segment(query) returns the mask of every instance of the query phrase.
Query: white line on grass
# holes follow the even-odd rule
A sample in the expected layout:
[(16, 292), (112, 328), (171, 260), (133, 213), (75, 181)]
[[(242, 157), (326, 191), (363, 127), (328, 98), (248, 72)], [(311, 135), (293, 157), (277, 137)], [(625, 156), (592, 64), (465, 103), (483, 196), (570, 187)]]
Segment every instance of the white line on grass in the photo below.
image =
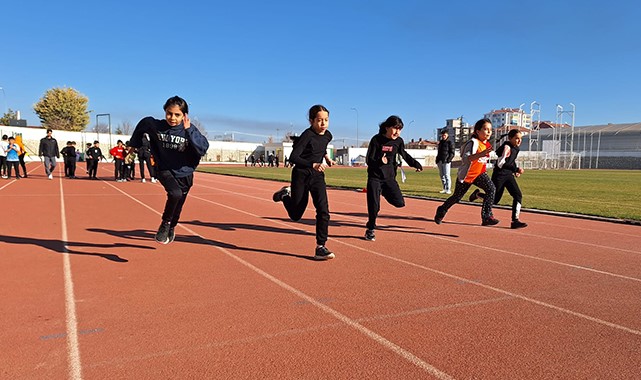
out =
[(82, 370), (78, 338), (75, 297), (74, 294), (74, 288), (69, 254), (66, 246), (68, 239), (64, 197), (62, 178), (60, 178), (60, 197), (61, 217), (62, 239), (64, 245), (63, 250), (63, 266), (65, 294), (66, 322), (66, 336), (68, 355), (69, 375), (70, 379), (77, 380), (82, 379)]

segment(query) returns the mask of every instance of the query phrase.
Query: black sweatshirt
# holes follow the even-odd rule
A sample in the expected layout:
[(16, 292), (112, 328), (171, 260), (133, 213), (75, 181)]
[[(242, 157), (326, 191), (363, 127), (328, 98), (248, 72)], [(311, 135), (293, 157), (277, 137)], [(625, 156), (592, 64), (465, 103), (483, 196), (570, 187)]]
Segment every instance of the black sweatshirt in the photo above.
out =
[[(506, 141), (497, 149), (496, 153), (498, 157), (497, 163), (493, 170), (493, 176), (504, 175), (512, 175), (518, 171), (518, 168), (516, 164), (516, 160), (520, 149), (514, 146), (508, 141)], [(509, 154), (503, 162), (503, 156), (507, 145), (509, 149)]]
[[(395, 178), (397, 168), (401, 163), (396, 161), (397, 154), (400, 154), (405, 161), (411, 166), (417, 169), (422, 169), (422, 165), (408, 154), (405, 150), (403, 138), (399, 137), (396, 139), (389, 139), (383, 134), (379, 133), (370, 140), (366, 158), (368, 176), (373, 178), (384, 179)], [(383, 164), (382, 159), (384, 154), (387, 158), (387, 164)]]
[(159, 170), (170, 170), (176, 178), (185, 177), (193, 173), (199, 163), (202, 156), (205, 155), (209, 147), (209, 142), (194, 125), (185, 130), (183, 123), (173, 127), (168, 124), (166, 120), (158, 120), (151, 117), (145, 117), (137, 125), (130, 140), (130, 145), (135, 148), (140, 148), (142, 145), (142, 138), (144, 133), (148, 133), (150, 142), (150, 149)]
[(293, 145), (293, 149), (289, 158), (290, 162), (295, 165), (296, 168), (312, 168), (314, 163), (322, 163), (329, 143), (333, 137), (327, 129), (323, 135), (317, 133), (309, 126), (296, 140)]

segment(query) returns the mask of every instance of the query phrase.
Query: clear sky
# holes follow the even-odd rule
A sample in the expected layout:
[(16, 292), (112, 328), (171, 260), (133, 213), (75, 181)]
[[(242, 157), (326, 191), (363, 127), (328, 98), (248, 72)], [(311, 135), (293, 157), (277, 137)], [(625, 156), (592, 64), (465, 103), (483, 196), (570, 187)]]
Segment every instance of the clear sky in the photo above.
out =
[(97, 113), (110, 113), (114, 130), (121, 122), (135, 123), (144, 116), (164, 117), (162, 106), (167, 98), (176, 94), (190, 102), (190, 116), (201, 122), (210, 136), (235, 131), (235, 138), (263, 142), (267, 136), (280, 137), (289, 130), (300, 134), (308, 125), (306, 114), (309, 107), (320, 102), (330, 110), (330, 128), (337, 144), (369, 140), (381, 122), (394, 113), (405, 121), (404, 139), (434, 139), (435, 129), (444, 126), (446, 119), (462, 116), (471, 124), (493, 109), (540, 103), (542, 120), (556, 120), (556, 103), (569, 110), (576, 104), (575, 126), (641, 121), (641, 4), (635, 1), (487, 1), (371, 0), (279, 1), (166, 1), (162, 0), (98, 1), (24, 1), (4, 1), (0, 27), (4, 51), (0, 64), (1, 107), (19, 110), (29, 125), (41, 125), (32, 107), (50, 87), (72, 87), (88, 97), (92, 128)]

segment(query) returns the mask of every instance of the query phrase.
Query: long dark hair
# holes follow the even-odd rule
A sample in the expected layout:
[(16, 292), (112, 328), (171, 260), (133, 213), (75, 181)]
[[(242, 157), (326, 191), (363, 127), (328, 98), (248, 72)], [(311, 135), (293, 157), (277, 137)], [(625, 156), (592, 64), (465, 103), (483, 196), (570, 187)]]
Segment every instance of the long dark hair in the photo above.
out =
[(404, 124), (401, 118), (395, 115), (393, 115), (388, 117), (385, 121), (379, 124), (379, 132), (380, 134), (384, 134), (386, 133), (386, 129), (390, 127), (394, 127), (399, 126), (397, 127), (403, 128)]
[(488, 123), (491, 125), (492, 125), (491, 120), (487, 118), (486, 118), (478, 120), (475, 124), (474, 127), (473, 135), (472, 136), (478, 139), (478, 137), (477, 132), (484, 127), (485, 124)]

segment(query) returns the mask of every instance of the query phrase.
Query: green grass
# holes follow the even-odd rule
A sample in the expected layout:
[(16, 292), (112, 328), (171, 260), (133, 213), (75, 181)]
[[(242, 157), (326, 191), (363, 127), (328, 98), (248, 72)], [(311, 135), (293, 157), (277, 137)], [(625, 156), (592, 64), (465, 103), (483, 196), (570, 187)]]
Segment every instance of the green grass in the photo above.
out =
[[(641, 197), (638, 190), (641, 185), (641, 171), (621, 170), (528, 170), (518, 180), (523, 196), (523, 207), (528, 208), (580, 214), (628, 220), (641, 221)], [(404, 194), (437, 198), (446, 198), (438, 192), (441, 188), (437, 169), (429, 168), (419, 173), (410, 168), (406, 170), (407, 178), (406, 184), (400, 184)], [(212, 166), (202, 165), (198, 171), (221, 174), (290, 182), (290, 169), (282, 168), (267, 168), (236, 166)], [(367, 178), (366, 169), (359, 168), (333, 167), (326, 171), (326, 182), (330, 186), (359, 189), (365, 187)], [(506, 191), (501, 202), (502, 205), (511, 205), (512, 199)], [(452, 169), (452, 176), (456, 176), (456, 170)]]

